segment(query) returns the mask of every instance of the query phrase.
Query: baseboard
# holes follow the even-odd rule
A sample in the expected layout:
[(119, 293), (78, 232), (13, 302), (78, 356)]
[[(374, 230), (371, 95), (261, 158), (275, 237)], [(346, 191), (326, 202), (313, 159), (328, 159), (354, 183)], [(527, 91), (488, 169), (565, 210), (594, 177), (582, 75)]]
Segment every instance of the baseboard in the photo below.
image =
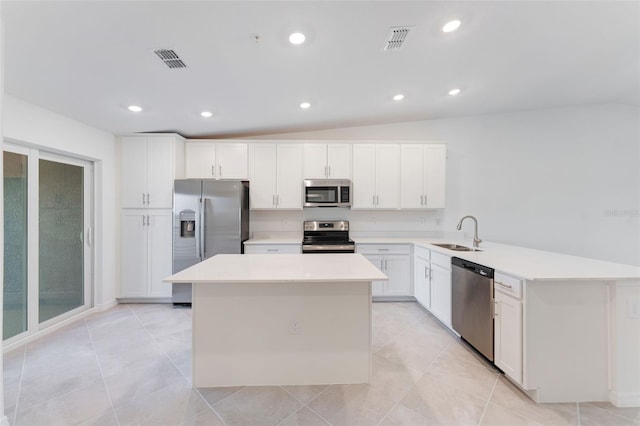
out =
[(169, 304), (172, 303), (172, 298), (118, 298), (116, 303), (149, 303), (154, 304), (161, 303), (165, 303)]
[(610, 391), (609, 396), (610, 402), (617, 407), (640, 407), (640, 392), (622, 392)]
[(95, 308), (97, 312), (101, 312), (111, 308), (118, 305), (118, 300), (114, 299), (110, 301), (99, 305), (97, 305), (93, 308)]

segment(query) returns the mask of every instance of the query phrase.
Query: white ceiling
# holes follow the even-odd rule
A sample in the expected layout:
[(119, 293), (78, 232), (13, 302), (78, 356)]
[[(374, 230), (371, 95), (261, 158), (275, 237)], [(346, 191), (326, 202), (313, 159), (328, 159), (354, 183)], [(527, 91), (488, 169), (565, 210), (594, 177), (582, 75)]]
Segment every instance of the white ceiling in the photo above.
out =
[[(289, 1), (285, 2), (201, 1), (3, 1), (2, 8), (5, 31), (5, 92), (112, 133), (160, 131), (174, 131), (189, 137), (245, 135), (316, 129), (585, 104), (614, 102), (640, 105), (640, 2), (584, 1), (389, 1)], [(401, 51), (386, 52), (381, 49), (390, 26), (414, 25)], [(187, 65), (186, 69), (169, 70), (153, 52), (159, 48), (174, 49)], [(288, 44), (287, 37), (294, 29), (306, 33), (308, 42), (298, 48)], [(459, 18), (463, 24), (456, 33), (444, 34), (439, 29), (450, 18)], [(145, 110), (137, 115), (125, 109), (130, 104), (139, 104)], [(461, 87), (462, 93), (454, 98), (446, 94), (452, 87)], [(211, 110), (215, 115), (207, 120), (199, 116), (201, 110)], [(392, 95), (402, 92), (407, 97), (401, 102), (392, 101)], [(299, 103), (308, 100), (313, 106), (307, 110), (299, 109)], [(262, 37), (258, 44), (252, 37), (258, 32)]]

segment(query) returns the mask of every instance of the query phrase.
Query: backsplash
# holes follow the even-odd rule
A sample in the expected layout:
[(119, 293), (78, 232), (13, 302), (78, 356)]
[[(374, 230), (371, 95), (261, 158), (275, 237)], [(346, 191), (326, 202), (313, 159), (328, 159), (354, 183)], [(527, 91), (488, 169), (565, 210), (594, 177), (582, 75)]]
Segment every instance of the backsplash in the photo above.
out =
[(444, 212), (440, 210), (412, 211), (386, 211), (354, 210), (338, 208), (315, 208), (293, 211), (251, 210), (250, 215), (250, 228), (252, 237), (264, 236), (277, 234), (302, 235), (303, 220), (348, 220), (350, 224), (350, 234), (357, 237), (380, 236), (389, 236), (400, 237), (405, 236), (438, 237), (443, 235), (443, 220)]

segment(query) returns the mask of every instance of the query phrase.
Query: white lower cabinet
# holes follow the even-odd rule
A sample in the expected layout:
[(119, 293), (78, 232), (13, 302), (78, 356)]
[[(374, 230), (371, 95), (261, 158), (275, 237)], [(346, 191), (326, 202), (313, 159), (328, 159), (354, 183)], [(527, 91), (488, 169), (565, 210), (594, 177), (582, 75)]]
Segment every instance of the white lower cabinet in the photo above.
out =
[(452, 291), (451, 270), (451, 257), (435, 251), (431, 251), (430, 267), (431, 287), (430, 285), (431, 295), (431, 303), (430, 312), (435, 316), (443, 323), (450, 328), (452, 327), (451, 322), (451, 295)]
[(426, 309), (430, 310), (431, 304), (430, 255), (430, 251), (417, 245), (414, 249), (414, 296), (419, 303)]
[(411, 263), (410, 254), (412, 248), (408, 245), (401, 245), (357, 244), (357, 252), (362, 254), (388, 277), (388, 281), (373, 281), (372, 296), (401, 297), (407, 297), (412, 296)]
[(245, 254), (301, 254), (301, 244), (245, 244), (244, 251)]
[(119, 298), (164, 298), (171, 297), (171, 284), (161, 281), (172, 273), (172, 220), (173, 214), (171, 210), (123, 210), (122, 215), (121, 287)]
[(494, 364), (519, 385), (523, 383), (523, 307), (521, 297), (522, 280), (496, 272), (494, 280), (495, 307), (494, 322)]

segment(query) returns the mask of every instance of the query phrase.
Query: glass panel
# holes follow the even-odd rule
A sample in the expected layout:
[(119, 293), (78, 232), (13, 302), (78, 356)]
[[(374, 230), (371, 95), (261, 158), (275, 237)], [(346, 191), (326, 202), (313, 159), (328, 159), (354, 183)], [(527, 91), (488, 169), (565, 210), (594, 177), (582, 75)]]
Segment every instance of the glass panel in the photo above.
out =
[(8, 152), (4, 152), (3, 166), (4, 174), (4, 268), (3, 339), (7, 339), (27, 330), (27, 156)]
[(82, 240), (84, 227), (84, 187), (82, 167), (45, 160), (39, 160), (39, 323), (43, 322), (80, 306), (84, 305), (83, 244)]

